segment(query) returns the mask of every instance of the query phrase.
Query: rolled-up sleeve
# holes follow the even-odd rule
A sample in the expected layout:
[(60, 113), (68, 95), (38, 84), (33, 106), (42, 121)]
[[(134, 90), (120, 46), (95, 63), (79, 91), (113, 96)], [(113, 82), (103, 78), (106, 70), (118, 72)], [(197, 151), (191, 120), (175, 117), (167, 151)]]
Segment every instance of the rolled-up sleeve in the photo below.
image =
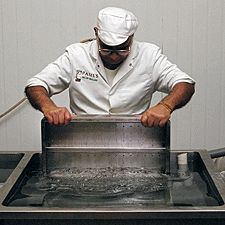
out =
[(61, 92), (66, 89), (69, 85), (71, 80), (72, 67), (70, 62), (69, 55), (68, 51), (66, 50), (64, 54), (60, 56), (57, 60), (51, 63), (47, 66), (39, 73), (27, 81), (27, 83), (26, 87), (37, 86), (43, 86), (48, 92), (50, 96)]
[(165, 55), (161, 54), (161, 50), (158, 48), (155, 52), (155, 57), (154, 55), (155, 60), (152, 74), (156, 82), (155, 83), (155, 90), (167, 93), (169, 93), (172, 88), (178, 83), (181, 82), (185, 82), (189, 83), (194, 84), (195, 82), (191, 77), (184, 72), (180, 70), (177, 66), (169, 61)]

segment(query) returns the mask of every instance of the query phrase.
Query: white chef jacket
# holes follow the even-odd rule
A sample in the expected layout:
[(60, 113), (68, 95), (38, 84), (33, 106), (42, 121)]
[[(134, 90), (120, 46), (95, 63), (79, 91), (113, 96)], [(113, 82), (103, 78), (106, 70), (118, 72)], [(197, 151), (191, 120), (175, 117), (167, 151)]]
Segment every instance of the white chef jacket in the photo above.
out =
[(141, 114), (149, 108), (153, 92), (158, 91), (167, 93), (179, 82), (183, 82), (194, 83), (194, 80), (175, 65), (168, 61), (157, 46), (149, 43), (133, 41), (130, 54), (120, 67), (113, 81), (112, 85), (108, 84), (107, 78), (104, 67), (98, 52), (98, 47), (96, 41), (86, 43), (79, 43), (73, 44), (66, 48), (65, 53), (35, 76), (28, 80), (27, 86), (43, 86), (48, 92), (50, 96), (61, 92), (69, 87), (70, 105), (71, 111), (79, 115), (86, 114), (92, 115), (95, 114), (123, 114), (130, 115)]

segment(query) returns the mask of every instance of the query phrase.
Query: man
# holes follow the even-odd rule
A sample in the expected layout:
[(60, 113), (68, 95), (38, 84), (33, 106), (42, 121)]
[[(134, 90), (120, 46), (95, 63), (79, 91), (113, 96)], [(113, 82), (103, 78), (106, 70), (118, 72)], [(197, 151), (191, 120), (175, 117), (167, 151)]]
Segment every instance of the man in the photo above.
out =
[[(77, 43), (70, 46), (66, 49), (65, 53), (54, 62), (50, 64), (41, 72), (29, 80), (25, 92), (30, 102), (36, 109), (40, 110), (51, 124), (58, 125), (68, 124), (73, 117), (67, 108), (58, 106), (49, 98), (53, 95), (61, 92), (69, 87), (70, 103), (70, 107), (73, 113), (78, 115), (82, 115), (86, 114), (91, 115), (138, 115), (141, 121), (144, 126), (164, 126), (169, 119), (171, 114), (174, 110), (183, 106), (190, 100), (194, 92), (194, 82), (190, 77), (168, 61), (166, 57), (162, 55), (159, 48), (152, 44), (140, 42), (134, 40), (134, 34), (138, 26), (137, 18), (130, 12), (123, 9), (112, 7), (101, 9), (98, 16), (97, 27), (94, 28), (96, 39), (88, 43)], [(169, 94), (156, 105), (150, 108), (152, 95), (156, 91), (161, 91)]]

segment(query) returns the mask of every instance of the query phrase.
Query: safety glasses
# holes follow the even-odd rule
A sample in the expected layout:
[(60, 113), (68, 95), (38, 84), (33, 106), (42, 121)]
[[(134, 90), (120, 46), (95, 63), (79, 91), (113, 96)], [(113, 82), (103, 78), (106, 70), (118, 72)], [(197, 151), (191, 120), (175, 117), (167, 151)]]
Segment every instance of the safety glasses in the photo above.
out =
[(99, 50), (99, 53), (103, 56), (108, 56), (114, 53), (115, 53), (120, 56), (123, 57), (125, 57), (129, 55), (130, 51), (130, 46), (126, 51), (125, 49), (121, 50), (116, 50), (101, 48), (99, 46), (98, 52)]

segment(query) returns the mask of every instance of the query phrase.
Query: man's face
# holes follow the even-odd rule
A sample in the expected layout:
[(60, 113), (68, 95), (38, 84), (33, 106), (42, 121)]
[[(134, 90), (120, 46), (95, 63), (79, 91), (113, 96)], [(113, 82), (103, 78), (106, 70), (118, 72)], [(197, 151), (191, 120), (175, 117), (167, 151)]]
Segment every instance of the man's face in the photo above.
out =
[(128, 56), (130, 52), (130, 49), (132, 42), (133, 37), (129, 37), (127, 41), (119, 45), (115, 46), (109, 46), (105, 44), (98, 38), (97, 39), (99, 49), (99, 53), (104, 65), (109, 69), (116, 69)]

